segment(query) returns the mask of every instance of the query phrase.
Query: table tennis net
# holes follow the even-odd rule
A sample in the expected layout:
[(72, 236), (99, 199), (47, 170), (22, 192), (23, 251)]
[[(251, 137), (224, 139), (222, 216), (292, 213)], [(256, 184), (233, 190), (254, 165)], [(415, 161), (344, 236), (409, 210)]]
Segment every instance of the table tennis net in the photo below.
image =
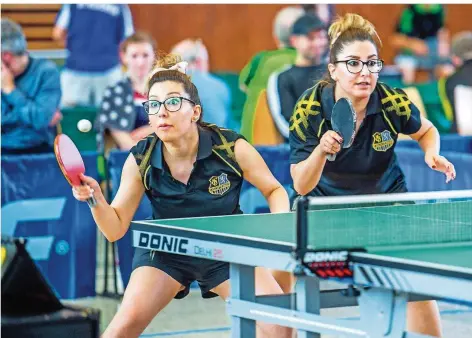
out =
[(329, 204), (324, 203), (319, 200), (310, 204), (308, 216), (309, 236), (309, 245), (313, 247), (368, 247), (425, 244), (436, 244), (468, 242), (472, 245), (472, 192), (469, 198), (462, 192), (457, 198), (450, 194), (443, 199), (428, 195), (423, 198), (417, 194), (410, 194), (412, 199), (408, 198), (409, 194), (402, 194), (401, 201), (389, 201), (384, 197), (378, 201), (369, 197), (356, 201), (352, 198), (342, 198), (341, 202), (349, 202), (343, 204), (333, 198), (328, 199)]

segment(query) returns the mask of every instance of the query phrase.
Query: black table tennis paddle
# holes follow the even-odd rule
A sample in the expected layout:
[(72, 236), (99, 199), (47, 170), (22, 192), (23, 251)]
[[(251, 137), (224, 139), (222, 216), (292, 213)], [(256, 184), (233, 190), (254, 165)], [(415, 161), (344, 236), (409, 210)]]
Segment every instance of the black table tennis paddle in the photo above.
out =
[[(337, 133), (342, 137), (343, 141), (341, 145), (342, 148), (349, 148), (352, 144), (354, 140), (356, 127), (356, 113), (354, 109), (350, 100), (346, 98), (340, 98), (335, 104), (332, 111), (331, 118), (331, 123), (333, 130)], [(337, 154), (328, 154), (327, 159), (330, 161), (334, 161)]]

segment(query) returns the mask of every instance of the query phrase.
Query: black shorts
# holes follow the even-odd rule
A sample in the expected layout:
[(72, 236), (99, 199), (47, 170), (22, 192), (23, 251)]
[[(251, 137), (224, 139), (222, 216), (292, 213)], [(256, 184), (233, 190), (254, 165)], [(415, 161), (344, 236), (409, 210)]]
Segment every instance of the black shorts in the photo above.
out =
[(209, 290), (212, 289), (229, 279), (229, 263), (187, 256), (168, 253), (157, 251), (152, 251), (144, 249), (136, 248), (133, 260), (132, 270), (142, 266), (149, 266), (154, 267), (164, 272), (183, 285), (185, 289), (179, 292), (175, 297), (177, 299), (182, 299), (189, 293), (189, 289), (192, 282), (197, 281), (201, 290), (202, 298), (211, 298), (219, 296)]

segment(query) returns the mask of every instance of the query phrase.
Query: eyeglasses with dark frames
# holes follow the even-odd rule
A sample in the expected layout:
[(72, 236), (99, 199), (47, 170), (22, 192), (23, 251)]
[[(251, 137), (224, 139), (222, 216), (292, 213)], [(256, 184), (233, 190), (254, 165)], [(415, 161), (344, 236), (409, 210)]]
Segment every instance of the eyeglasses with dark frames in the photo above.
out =
[(181, 109), (183, 101), (187, 101), (195, 105), (197, 104), (195, 102), (187, 98), (179, 96), (181, 97), (170, 97), (162, 102), (158, 100), (152, 99), (154, 100), (149, 100), (142, 103), (146, 113), (149, 115), (156, 115), (159, 111), (163, 104), (167, 111), (171, 112), (175, 112)]
[(347, 60), (340, 60), (333, 62), (336, 63), (345, 63), (348, 71), (353, 74), (357, 74), (361, 72), (363, 70), (364, 66), (365, 65), (366, 65), (368, 70), (372, 73), (379, 73), (383, 67), (383, 65), (384, 61), (380, 59), (372, 59), (365, 62), (361, 60), (355, 59), (351, 59)]

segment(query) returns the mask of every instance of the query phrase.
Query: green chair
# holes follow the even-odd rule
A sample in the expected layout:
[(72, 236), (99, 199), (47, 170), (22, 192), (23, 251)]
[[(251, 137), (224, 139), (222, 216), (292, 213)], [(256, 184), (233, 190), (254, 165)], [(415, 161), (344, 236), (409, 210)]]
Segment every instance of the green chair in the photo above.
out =
[[(80, 152), (93, 151), (97, 151), (97, 145), (96, 138), (97, 132), (94, 127), (96, 116), (98, 111), (98, 107), (84, 106), (77, 106), (75, 107), (62, 108), (61, 111), (63, 117), (57, 127), (58, 134), (63, 133), (70, 137), (71, 139), (76, 145)], [(101, 178), (107, 177), (105, 176), (106, 165), (103, 156), (99, 155), (97, 162), (97, 167)], [(87, 132), (81, 132), (78, 128), (78, 122), (83, 119), (88, 119), (92, 124), (92, 129)]]
[(246, 138), (249, 143), (256, 144), (260, 141), (254, 138), (254, 127), (256, 118), (256, 114), (258, 106), (261, 102), (261, 97), (264, 96), (263, 92), (267, 87), (267, 83), (269, 78), (272, 73), (281, 69), (287, 65), (295, 64), (296, 54), (296, 50), (292, 48), (283, 48), (274, 50), (260, 52), (255, 56), (258, 58), (257, 67), (254, 67), (254, 59), (240, 72), (240, 79), (246, 78), (248, 73), (254, 72), (252, 79), (249, 84), (246, 91), (247, 97), (242, 113), (240, 133)]
[(415, 85), (419, 92), (422, 98), (424, 104), (428, 119), (433, 123), (441, 134), (445, 134), (449, 133), (452, 124), (452, 120), (446, 116), (444, 109), (443, 102), (441, 99), (440, 81), (433, 81), (429, 82), (421, 83)]
[(58, 125), (58, 133), (63, 133), (69, 136), (76, 145), (79, 151), (97, 151), (96, 136), (96, 132), (93, 126), (89, 132), (82, 132), (79, 130), (77, 125), (80, 120), (85, 119), (90, 121), (94, 125), (97, 112), (97, 107), (76, 106), (78, 107), (62, 108), (61, 112), (63, 116), (62, 119)]

